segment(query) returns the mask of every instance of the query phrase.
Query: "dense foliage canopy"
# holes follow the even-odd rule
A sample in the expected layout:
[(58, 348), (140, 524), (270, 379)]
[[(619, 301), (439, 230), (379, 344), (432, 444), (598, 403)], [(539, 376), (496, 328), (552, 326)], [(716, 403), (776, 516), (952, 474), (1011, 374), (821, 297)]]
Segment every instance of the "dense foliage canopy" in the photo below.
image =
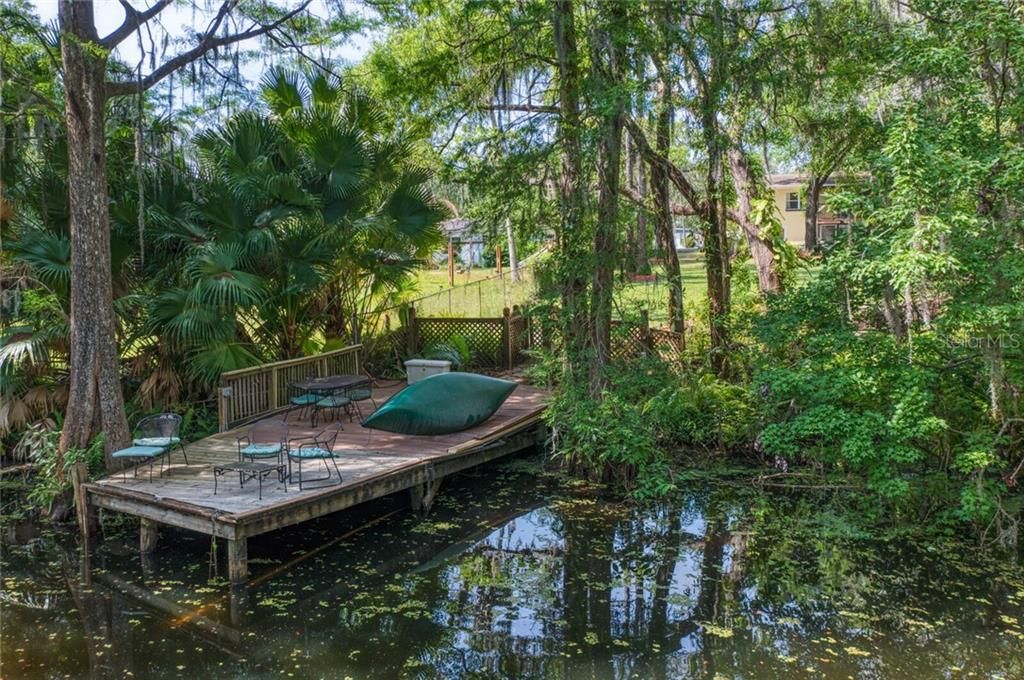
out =
[[(734, 458), (771, 467), (780, 480), (811, 472), (821, 485), (854, 485), (878, 496), (888, 520), (968, 522), (989, 539), (1012, 541), (1021, 518), (1024, 457), (1024, 19), (1018, 4), (1001, 0), (913, 0), (895, 5), (858, 0), (623, 2), (596, 0), (368, 3), (377, 40), (357, 64), (331, 64), (279, 40), (280, 60), (299, 58), (303, 66), (267, 70), (258, 104), (192, 130), (183, 106), (159, 115), (161, 91), (110, 99), (104, 123), (112, 281), (122, 379), (133, 409), (201, 401), (223, 371), (269, 359), (307, 354), (363, 329), (380, 330), (374, 314), (398, 299), (412, 269), (438, 244), (437, 224), (450, 211), (474, 220), (488, 241), (521, 253), (551, 243), (534, 314), (547, 326), (535, 374), (557, 388), (549, 417), (556, 455), (572, 471), (617, 483), (637, 496), (666, 494), (679, 467), (701, 457)], [(0, 324), (0, 432), (12, 446), (28, 424), (62, 412), (75, 362), (69, 337), (76, 237), (67, 196), (75, 181), (62, 88), (68, 77), (51, 58), (59, 40), (21, 12), (0, 39), (3, 78), (3, 320)], [(615, 354), (614, 320), (638, 317), (630, 282), (654, 271), (668, 284), (651, 314), (685, 341), (679, 354), (625, 360)], [(802, 252), (785, 240), (769, 186), (773, 173), (802, 171), (806, 229)], [(699, 251), (705, 282), (687, 291), (675, 243), (675, 228), (686, 227)], [(849, 222), (832, 240), (818, 240), (821, 205)], [(287, 30), (277, 14), (261, 24), (273, 35)], [(207, 72), (233, 92), (247, 89)]]

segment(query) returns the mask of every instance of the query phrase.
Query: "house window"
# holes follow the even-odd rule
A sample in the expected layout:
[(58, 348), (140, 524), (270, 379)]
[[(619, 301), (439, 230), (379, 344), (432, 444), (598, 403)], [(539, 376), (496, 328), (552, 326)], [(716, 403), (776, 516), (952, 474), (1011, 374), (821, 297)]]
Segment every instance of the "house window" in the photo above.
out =
[(801, 196), (799, 192), (788, 192), (786, 200), (786, 211), (799, 211), (803, 210), (803, 205)]

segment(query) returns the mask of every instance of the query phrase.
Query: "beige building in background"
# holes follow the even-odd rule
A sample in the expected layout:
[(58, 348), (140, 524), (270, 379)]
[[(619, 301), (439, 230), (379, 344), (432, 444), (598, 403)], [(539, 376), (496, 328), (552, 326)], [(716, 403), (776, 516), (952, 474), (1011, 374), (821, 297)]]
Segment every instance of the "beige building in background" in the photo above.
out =
[[(780, 216), (786, 241), (798, 245), (803, 245), (805, 241), (805, 206), (804, 202), (807, 185), (807, 175), (800, 173), (775, 173), (770, 176), (770, 185), (774, 193), (776, 207)], [(837, 231), (845, 229), (849, 222), (846, 218), (819, 210), (817, 224), (819, 244), (826, 243), (834, 238)], [(824, 191), (828, 192), (828, 187), (834, 186), (834, 181), (830, 180), (826, 183)]]

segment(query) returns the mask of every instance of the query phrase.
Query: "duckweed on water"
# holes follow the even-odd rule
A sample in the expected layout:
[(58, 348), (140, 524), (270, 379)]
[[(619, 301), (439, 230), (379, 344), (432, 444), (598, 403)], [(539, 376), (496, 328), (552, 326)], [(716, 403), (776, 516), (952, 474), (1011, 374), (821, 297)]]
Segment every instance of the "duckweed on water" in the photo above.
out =
[[(635, 506), (604, 500), (594, 487), (566, 488), (554, 476), (538, 477), (535, 462), (527, 458), (449, 481), (427, 519), (403, 511), (361, 532), (352, 530), (398, 507), (398, 498), (250, 541), (255, 586), (233, 593), (209, 564), (209, 539), (166, 531), (157, 558), (140, 571), (132, 534), (111, 537), (92, 557), (92, 586), (80, 584), (80, 562), (69, 537), (40, 535), (2, 550), (3, 678), (257, 676), (384, 678), (633, 677), (769, 678), (1024, 677), (1024, 577), (1014, 556), (988, 555), (957, 539), (910, 540), (904, 531), (882, 536), (834, 498), (763, 494), (735, 481), (722, 485), (696, 473), (691, 487), (657, 505)], [(130, 581), (154, 598), (147, 602), (128, 595), (121, 583)], [(172, 617), (153, 604), (169, 603), (187, 612)], [(259, 575), (308, 555), (262, 582)]]

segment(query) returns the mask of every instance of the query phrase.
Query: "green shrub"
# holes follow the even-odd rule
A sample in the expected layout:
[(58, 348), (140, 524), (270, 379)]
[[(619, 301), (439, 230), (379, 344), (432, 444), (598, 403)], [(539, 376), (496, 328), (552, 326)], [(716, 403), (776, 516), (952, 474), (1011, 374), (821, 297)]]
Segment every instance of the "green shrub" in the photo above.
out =
[(837, 264), (832, 261), (809, 284), (770, 301), (768, 312), (754, 323), (755, 346), (753, 388), (759, 399), (763, 429), (758, 440), (767, 456), (857, 475), (886, 502), (890, 512), (915, 512), (941, 522), (969, 521), (983, 527), (1014, 504), (1006, 483), (1000, 479), (1007, 466), (1006, 452), (1014, 447), (1010, 436), (996, 437), (996, 424), (988, 417), (986, 391), (979, 358), (943, 337), (941, 328), (914, 328), (910, 340), (889, 334), (882, 320), (865, 319), (854, 325), (834, 302), (844, 296)]
[(449, 361), (453, 369), (458, 370), (467, 367), (472, 363), (473, 357), (469, 342), (466, 337), (459, 335), (452, 335), (445, 341), (435, 343), (427, 347), (421, 354), (424, 359)]
[(102, 474), (104, 467), (104, 452), (103, 435), (98, 436), (86, 449), (70, 448), (61, 456), (59, 452), (60, 431), (40, 431), (32, 433), (33, 440), (30, 449), (30, 456), (36, 467), (36, 475), (27, 497), (29, 501), (40, 507), (50, 511), (57, 500), (71, 491), (72, 485), (70, 470), (73, 466), (81, 462), (87, 463), (91, 477)]
[(749, 448), (753, 438), (756, 410), (747, 387), (722, 380), (711, 374), (697, 373), (685, 373), (679, 379), (680, 383), (666, 386), (643, 404), (642, 415), (651, 422), (660, 446), (723, 454)]
[(547, 412), (552, 432), (554, 454), (574, 472), (614, 483), (635, 497), (641, 498), (662, 496), (675, 488), (671, 481), (668, 462), (662, 450), (657, 446), (653, 429), (641, 415), (642, 405), (613, 390), (605, 392), (600, 399), (591, 398), (584, 389), (563, 389), (557, 391)]
[(573, 470), (616, 483), (636, 498), (663, 496), (673, 490), (673, 464), (681, 451), (726, 452), (742, 448), (750, 442), (756, 412), (747, 388), (728, 383), (709, 375), (687, 372), (678, 365), (649, 356), (614, 363), (608, 369), (609, 387), (598, 399), (592, 398), (584, 387), (559, 387), (548, 411), (557, 456)]

